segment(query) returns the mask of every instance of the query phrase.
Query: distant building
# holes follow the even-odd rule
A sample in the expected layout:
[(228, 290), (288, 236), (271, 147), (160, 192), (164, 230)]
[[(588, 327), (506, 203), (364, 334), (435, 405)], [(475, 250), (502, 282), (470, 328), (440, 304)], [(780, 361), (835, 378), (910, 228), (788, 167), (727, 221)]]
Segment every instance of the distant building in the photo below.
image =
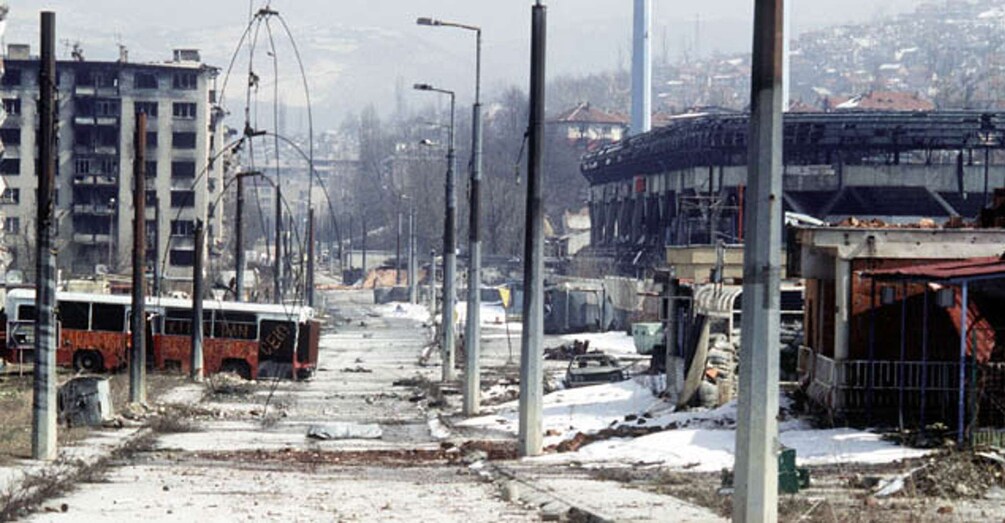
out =
[(621, 140), (624, 136), (628, 125), (627, 119), (623, 116), (606, 112), (591, 106), (589, 102), (581, 102), (575, 106), (555, 116), (548, 121), (553, 130), (566, 138), (570, 144), (587, 149), (592, 149), (599, 145)]
[(831, 101), (831, 106), (824, 108), (841, 111), (935, 111), (935, 106), (933, 102), (922, 97), (918, 93), (887, 91), (872, 91), (839, 102)]
[[(207, 223), (207, 243), (212, 244), (221, 238), (223, 158), (217, 158), (222, 143), (221, 113), (214, 107), (218, 69), (202, 64), (197, 50), (179, 49), (170, 62), (144, 64), (127, 62), (124, 52), (119, 61), (87, 61), (77, 52), (74, 60), (56, 62), (59, 105), (56, 213), (58, 218), (57, 265), (65, 274), (93, 274), (100, 264), (114, 271), (128, 266), (132, 249), (133, 140), (137, 114), (144, 111), (148, 118), (146, 141), (147, 211), (147, 263), (164, 266), (164, 279), (190, 279), (195, 243), (192, 234), (197, 219)], [(9, 116), (0, 131), (6, 149), (0, 168), (6, 186), (0, 199), (0, 212), (6, 233), (5, 246), (13, 255), (11, 267), (30, 273), (33, 269), (37, 179), (38, 85), (39, 58), (31, 55), (28, 45), (10, 44), (5, 57), (7, 71), (0, 83), (0, 97)]]

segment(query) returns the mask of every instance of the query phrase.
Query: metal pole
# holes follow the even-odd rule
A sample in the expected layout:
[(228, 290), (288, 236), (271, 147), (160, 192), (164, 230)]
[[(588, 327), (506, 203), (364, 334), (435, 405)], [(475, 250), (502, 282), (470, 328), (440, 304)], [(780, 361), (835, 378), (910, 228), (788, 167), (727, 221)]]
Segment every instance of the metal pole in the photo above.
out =
[(42, 11), (40, 24), (41, 44), (41, 58), (39, 78), (39, 112), (40, 116), (39, 155), (41, 161), (38, 184), (36, 224), (36, 288), (37, 316), (35, 324), (35, 353), (36, 357), (33, 374), (32, 458), (38, 460), (51, 460), (56, 458), (57, 451), (56, 396), (56, 340), (54, 306), (55, 302), (55, 252), (53, 248), (53, 238), (55, 230), (53, 202), (54, 182), (56, 166), (55, 76), (55, 14), (50, 11)]
[(635, 135), (648, 132), (651, 126), (651, 89), (652, 77), (651, 54), (651, 41), (650, 37), (652, 5), (650, 0), (635, 0), (634, 7), (632, 70), (632, 97), (631, 134)]
[(130, 360), (130, 391), (129, 398), (131, 403), (146, 403), (146, 378), (145, 374), (146, 360), (145, 334), (146, 330), (145, 311), (146, 282), (145, 277), (146, 254), (145, 239), (145, 199), (146, 193), (145, 182), (146, 134), (147, 114), (141, 113), (137, 115), (134, 143), (135, 148), (133, 169), (134, 179), (133, 204), (134, 208), (133, 229), (133, 257), (131, 326), (132, 336), (132, 356)]
[(748, 148), (748, 195), (744, 218), (746, 233), (744, 252), (742, 338), (734, 484), (733, 519), (740, 522), (764, 522), (777, 520), (777, 477), (779, 374), (779, 354), (778, 349), (780, 312), (781, 222), (782, 189), (781, 178), (782, 141), (782, 80), (783, 0), (756, 0), (755, 6), (751, 90), (751, 115)]
[(472, 117), (472, 156), (469, 201), (470, 214), (469, 219), (469, 255), (468, 300), (465, 337), (466, 359), (463, 407), (463, 413), (467, 416), (477, 415), (480, 408), (480, 292), (482, 263), (480, 192), (480, 184), (482, 176), (482, 133), (480, 91), (481, 51), (481, 30), (478, 29), (476, 39), (476, 93)]
[(542, 453), (543, 351), (543, 255), (544, 251), (542, 203), (543, 149), (543, 135), (545, 100), (546, 7), (539, 2), (532, 7), (532, 19), (528, 156), (524, 259), (523, 330), (521, 336), (521, 354), (519, 416), (519, 452), (521, 456), (533, 456)]
[(348, 232), (347, 236), (348, 246), (348, 265), (350, 272), (353, 268), (352, 239), (353, 230), (352, 225), (352, 216), (353, 215), (349, 214), (348, 219)]
[(958, 394), (957, 440), (958, 446), (962, 447), (964, 440), (964, 435), (965, 427), (964, 423), (965, 415), (965, 375), (966, 365), (968, 317), (968, 280), (962, 281), (961, 298), (961, 311), (960, 330), (959, 353), (959, 368), (958, 377), (959, 381)]
[(314, 210), (311, 206), (308, 210), (308, 237), (307, 258), (306, 262), (307, 268), (307, 274), (305, 275), (306, 289), (306, 297), (308, 306), (314, 307), (314, 273), (315, 267), (314, 263), (315, 243), (315, 229)]
[(243, 301), (244, 290), (243, 277), (245, 262), (243, 220), (244, 210), (244, 177), (238, 173), (236, 182), (237, 186), (235, 230), (235, 300), (238, 302)]
[(409, 294), (409, 302), (412, 304), (418, 304), (417, 296), (418, 284), (417, 279), (415, 229), (414, 202), (412, 202), (409, 209), (409, 213), (408, 228), (409, 232), (408, 253), (408, 272)]
[(456, 171), (455, 138), (455, 94), (449, 91), (450, 101), (449, 145), (447, 159), (448, 164), (445, 188), (446, 204), (444, 227), (444, 274), (442, 315), (443, 327), (443, 360), (442, 381), (450, 381), (454, 379), (455, 346), (456, 338), (454, 316), (456, 297), (455, 285), (456, 275), (456, 208), (457, 204), (455, 175)]
[(430, 268), (428, 276), (429, 282), (429, 309), (431, 317), (435, 317), (436, 311), (436, 271), (435, 250), (430, 250)]
[(155, 210), (154, 245), (153, 288), (153, 296), (160, 297), (161, 282), (160, 269), (160, 225), (161, 227), (159, 197), (155, 196), (154, 201)]
[(368, 235), (366, 219), (366, 215), (364, 212), (361, 217), (362, 233), (361, 243), (362, 253), (362, 260), (363, 280), (365, 280), (367, 273), (367, 235)]
[(275, 220), (274, 227), (275, 233), (274, 258), (274, 303), (282, 303), (282, 280), (283, 272), (281, 259), (282, 255), (282, 198), (281, 189), (277, 182), (276, 190), (275, 213)]
[(203, 352), (203, 254), (204, 234), (203, 223), (201, 219), (197, 219), (194, 232), (195, 240), (195, 251), (193, 273), (192, 314), (191, 337), (191, 379), (200, 382), (203, 378), (204, 361)]
[(395, 285), (401, 285), (401, 273), (400, 269), (401, 259), (401, 244), (402, 222), (402, 217), (400, 209), (396, 213), (397, 220), (396, 227), (396, 247), (395, 270)]

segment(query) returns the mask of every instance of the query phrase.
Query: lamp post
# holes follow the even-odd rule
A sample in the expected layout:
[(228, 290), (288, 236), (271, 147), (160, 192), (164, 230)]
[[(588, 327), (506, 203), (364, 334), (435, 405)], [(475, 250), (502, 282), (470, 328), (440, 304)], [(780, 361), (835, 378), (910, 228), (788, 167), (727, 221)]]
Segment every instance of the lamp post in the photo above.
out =
[(116, 212), (115, 207), (117, 200), (113, 197), (108, 200), (109, 220), (109, 233), (108, 256), (107, 264), (109, 273), (113, 272), (113, 255), (115, 239), (114, 238), (114, 220)]
[(455, 307), (455, 294), (454, 283), (456, 276), (456, 226), (455, 162), (454, 128), (455, 116), (455, 95), (453, 91), (437, 88), (429, 84), (418, 83), (413, 86), (415, 90), (434, 92), (450, 96), (450, 121), (448, 137), (447, 166), (445, 189), (446, 208), (445, 212), (443, 249), (444, 261), (443, 309), (443, 337), (442, 348), (444, 352), (442, 381), (452, 381), (454, 377), (454, 360), (455, 338), (453, 312)]
[(476, 37), (475, 99), (472, 116), (472, 150), (469, 199), (469, 256), (468, 289), (465, 340), (466, 359), (463, 410), (466, 416), (476, 415), (479, 409), (480, 379), (479, 359), (480, 351), (480, 294), (481, 272), (480, 203), (480, 186), (482, 166), (482, 133), (480, 91), (482, 30), (477, 26), (428, 18), (417, 18), (417, 25), (457, 28), (474, 32)]

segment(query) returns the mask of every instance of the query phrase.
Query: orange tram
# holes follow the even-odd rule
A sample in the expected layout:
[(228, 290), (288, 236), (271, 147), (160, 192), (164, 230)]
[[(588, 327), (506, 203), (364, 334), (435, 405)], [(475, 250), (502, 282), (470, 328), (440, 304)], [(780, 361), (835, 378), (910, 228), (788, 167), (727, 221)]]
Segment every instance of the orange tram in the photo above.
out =
[[(204, 369), (206, 373), (233, 372), (247, 379), (268, 378), (306, 379), (316, 371), (321, 322), (314, 319), (313, 308), (300, 306), (203, 300), (203, 343)], [(130, 316), (131, 300), (130, 296), (68, 292), (57, 292), (56, 314), (58, 325), (57, 365), (90, 372), (114, 371), (127, 367), (131, 346)], [(147, 365), (158, 370), (190, 371), (191, 358), (192, 302), (185, 299), (148, 297), (146, 303), (146, 335)], [(7, 292), (4, 308), (6, 333), (2, 356), (11, 363), (32, 361), (34, 347), (35, 289), (14, 289)]]

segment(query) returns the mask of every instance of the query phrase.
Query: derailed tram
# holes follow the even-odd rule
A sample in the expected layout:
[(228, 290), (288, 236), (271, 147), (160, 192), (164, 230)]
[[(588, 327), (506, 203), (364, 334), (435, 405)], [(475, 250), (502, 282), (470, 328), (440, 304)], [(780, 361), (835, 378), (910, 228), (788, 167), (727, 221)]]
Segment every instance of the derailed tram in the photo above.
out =
[[(203, 300), (203, 343), (204, 369), (206, 373), (233, 372), (246, 379), (269, 378), (306, 379), (316, 370), (320, 327), (311, 307)], [(131, 302), (130, 296), (84, 293), (58, 292), (56, 314), (58, 324), (57, 365), (90, 372), (113, 371), (127, 367), (131, 346), (130, 318)], [(191, 359), (192, 301), (184, 299), (148, 297), (145, 305), (147, 316), (146, 349), (148, 366), (157, 370), (189, 371)], [(34, 346), (35, 289), (16, 289), (8, 292), (5, 304), (6, 326), (4, 357), (9, 363), (32, 362)]]

